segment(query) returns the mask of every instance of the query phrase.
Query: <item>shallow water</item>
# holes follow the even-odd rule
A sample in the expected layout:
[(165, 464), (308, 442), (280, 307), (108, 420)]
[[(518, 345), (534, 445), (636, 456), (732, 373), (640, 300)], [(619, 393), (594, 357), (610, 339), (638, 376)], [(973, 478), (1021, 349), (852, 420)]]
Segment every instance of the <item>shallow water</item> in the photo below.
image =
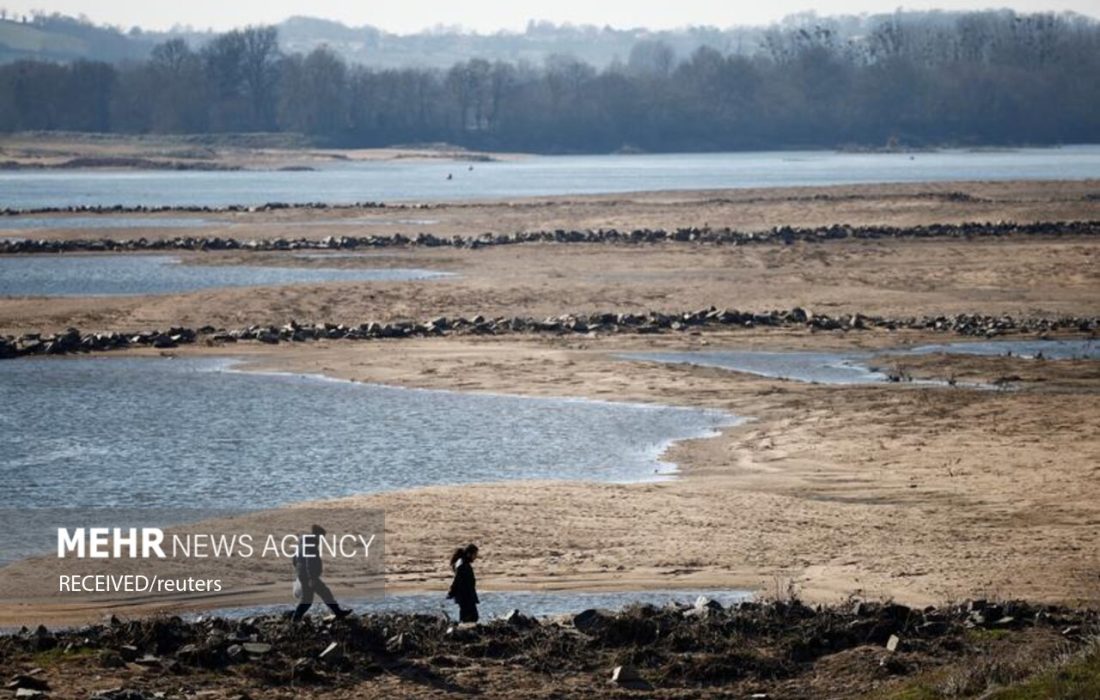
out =
[(418, 269), (390, 268), (343, 268), (277, 267), (254, 265), (227, 266), (182, 264), (175, 256), (130, 254), (82, 255), (41, 254), (37, 255), (0, 256), (0, 296), (107, 296), (179, 293), (211, 288), (251, 286), (268, 286), (328, 282), (389, 281), (424, 280), (449, 275), (447, 273)]
[(299, 203), (322, 201), (326, 203), (440, 201), (639, 191), (828, 185), (891, 182), (1033, 179), (1086, 179), (1100, 174), (1100, 146), (1084, 145), (1045, 149), (1034, 148), (975, 152), (956, 150), (911, 154), (873, 154), (801, 151), (688, 154), (526, 157), (518, 160), (475, 164), (473, 171), (464, 163), (412, 160), (334, 164), (312, 172), (90, 171), (0, 171), (0, 208), (33, 208), (78, 205), (162, 205), (191, 206), (258, 205), (269, 202)]
[[(696, 590), (657, 590), (612, 592), (544, 591), (479, 592), (479, 612), (483, 621), (503, 616), (515, 608), (530, 616), (546, 616), (577, 613), (590, 608), (618, 610), (634, 604), (647, 604), (662, 606), (672, 603), (693, 604), (699, 596), (704, 596), (720, 603), (726, 607), (751, 599), (752, 595), (749, 591), (700, 589)], [(397, 613), (446, 614), (457, 621), (457, 606), (445, 597), (446, 580), (440, 579), (440, 594), (400, 594), (371, 599), (354, 599), (339, 602), (361, 614)], [(264, 614), (276, 614), (291, 610), (290, 604), (219, 609), (204, 613), (203, 616), (242, 617)], [(314, 608), (314, 614), (328, 614), (328, 609), (318, 603)]]
[(1047, 359), (1100, 359), (1100, 340), (1076, 339), (1072, 340), (997, 340), (964, 342), (924, 345), (909, 349), (896, 351), (896, 354), (908, 354), (915, 355), (941, 353), (986, 356), (1014, 355), (1019, 357), (1033, 359), (1040, 355)]
[(798, 351), (755, 351), (729, 350), (723, 351), (630, 353), (620, 356), (626, 359), (697, 365), (717, 367), (767, 377), (828, 384), (860, 384), (887, 381), (887, 376), (858, 363), (863, 356), (853, 353), (810, 352)]
[(200, 218), (174, 217), (149, 217), (97, 215), (91, 216), (39, 217), (0, 216), (0, 231), (17, 230), (68, 229), (123, 229), (146, 228), (202, 228), (216, 225), (221, 222)]
[(227, 360), (138, 358), (15, 359), (0, 363), (0, 484), (0, 508), (32, 507), (263, 508), (295, 502), (427, 485), (526, 479), (562, 479), (621, 482), (656, 478), (673, 467), (658, 458), (671, 440), (707, 435), (737, 419), (725, 412), (649, 405), (401, 389), (302, 376), (235, 372)]
[(1100, 342), (1086, 339), (1072, 340), (1007, 340), (960, 342), (885, 349), (867, 352), (716, 350), (712, 351), (632, 353), (620, 355), (623, 359), (712, 366), (761, 376), (805, 382), (836, 385), (890, 382), (887, 374), (872, 368), (871, 364), (874, 357), (916, 355), (938, 353), (992, 356), (1009, 354), (1032, 359), (1040, 353), (1046, 359), (1100, 359)]
[[(234, 225), (232, 221), (202, 218), (152, 216), (148, 217), (98, 214), (91, 216), (39, 216), (35, 217), (13, 216), (0, 216), (0, 231), (36, 231), (66, 229), (94, 230), (101, 229), (194, 229), (218, 226), (226, 227)], [(290, 223), (277, 221), (258, 222), (257, 225), (304, 227), (337, 226), (360, 227), (389, 226), (426, 227), (438, 224), (440, 220), (432, 219), (356, 217), (318, 220), (303, 220)], [(0, 236), (0, 240), (26, 240), (27, 236)], [(249, 222), (255, 226), (257, 222)]]

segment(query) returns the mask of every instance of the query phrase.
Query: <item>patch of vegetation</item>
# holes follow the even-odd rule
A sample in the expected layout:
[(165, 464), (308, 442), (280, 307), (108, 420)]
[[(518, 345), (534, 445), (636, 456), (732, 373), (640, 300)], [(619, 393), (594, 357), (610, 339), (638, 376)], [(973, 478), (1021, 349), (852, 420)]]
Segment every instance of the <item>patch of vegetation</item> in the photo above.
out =
[(967, 631), (966, 636), (968, 640), (976, 643), (996, 641), (1004, 639), (1010, 636), (1011, 632), (1005, 629), (995, 629), (975, 628)]
[(80, 647), (68, 648), (57, 647), (37, 652), (29, 657), (30, 666), (46, 668), (73, 661), (86, 659), (95, 655), (95, 650), (89, 647)]
[(1080, 700), (1094, 700), (1100, 697), (1100, 642), (1094, 641), (1084, 653), (1076, 655), (1064, 664), (1011, 687), (995, 690), (984, 696), (990, 700), (1035, 700), (1039, 699)]
[[(1018, 649), (1008, 653), (993, 653), (948, 669), (939, 669), (910, 680), (904, 685), (868, 696), (874, 700), (942, 700), (960, 698), (979, 698), (985, 700), (1094, 700), (1100, 697), (1100, 642), (1093, 641), (1086, 648), (1064, 656), (1048, 664), (1037, 658), (1027, 649)], [(1004, 639), (1013, 633), (1003, 630), (971, 630), (969, 636), (976, 639)]]

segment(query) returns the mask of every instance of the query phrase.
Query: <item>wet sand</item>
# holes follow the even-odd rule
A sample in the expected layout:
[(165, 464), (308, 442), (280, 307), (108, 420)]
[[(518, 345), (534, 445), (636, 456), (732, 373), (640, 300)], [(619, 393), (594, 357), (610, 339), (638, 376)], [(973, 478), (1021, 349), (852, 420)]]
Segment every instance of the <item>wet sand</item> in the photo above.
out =
[[(360, 499), (363, 504), (385, 506), (393, 532), (388, 544), (392, 573), (401, 581), (404, 570), (431, 559), (435, 541), (459, 533), (487, 545), (483, 576), (538, 586), (564, 582), (623, 588), (659, 586), (744, 587), (767, 591), (792, 583), (812, 599), (823, 600), (857, 592), (922, 603), (982, 595), (1095, 603), (1100, 577), (1095, 480), (1100, 459), (1100, 413), (1094, 407), (1100, 380), (1094, 363), (1077, 363), (1076, 376), (1090, 388), (981, 392), (956, 389), (879, 386), (834, 388), (760, 379), (715, 369), (622, 362), (606, 357), (615, 344), (531, 343), (520, 347), (490, 343), (443, 349), (426, 341), (421, 347), (404, 349), (398, 363), (385, 350), (304, 354), (298, 360), (279, 357), (276, 366), (370, 381), (482, 391), (516, 391), (723, 408), (754, 420), (714, 438), (680, 442), (666, 456), (680, 466), (681, 478), (667, 483), (628, 485), (550, 484), (441, 488)], [(536, 517), (539, 525), (516, 528), (516, 520)], [(768, 338), (766, 343), (799, 344), (799, 339)], [(712, 345), (742, 340), (707, 338)]]
[[(895, 385), (829, 387), (759, 378), (720, 369), (617, 360), (613, 353), (636, 349), (737, 346), (845, 348), (932, 340), (925, 335), (880, 333), (820, 334), (757, 331), (674, 338), (500, 341), (447, 339), (277, 347), (242, 345), (233, 351), (252, 369), (303, 372), (393, 385), (550, 396), (572, 396), (718, 408), (752, 419), (713, 438), (678, 442), (665, 456), (680, 468), (676, 479), (657, 483), (507, 482), (467, 486), (440, 486), (331, 502), (331, 506), (385, 509), (387, 586), (393, 591), (440, 591), (446, 584), (443, 543), (471, 540), (483, 546), (479, 578), (485, 590), (565, 589), (742, 588), (780, 596), (792, 587), (810, 601), (834, 602), (854, 594), (921, 604), (982, 597), (1097, 604), (1100, 552), (1095, 536), (1100, 504), (1100, 413), (1095, 409), (1100, 377), (1095, 361), (1030, 362), (1031, 378), (1012, 392)], [(924, 367), (941, 378), (955, 373), (954, 362), (986, 377), (1000, 371), (1003, 359), (969, 357)], [(100, 612), (12, 608), (0, 623), (26, 620), (32, 614), (60, 620), (94, 617)], [(192, 606), (245, 604), (263, 599), (259, 592), (229, 601), (194, 600)], [(195, 349), (185, 353), (225, 354), (225, 349)]]
[(260, 264), (325, 267), (404, 267), (456, 273), (452, 278), (413, 282), (327, 283), (272, 287), (205, 290), (187, 294), (138, 297), (60, 298), (22, 297), (0, 298), (0, 333), (51, 332), (74, 326), (86, 331), (144, 331), (172, 326), (237, 328), (254, 324), (280, 326), (290, 321), (357, 324), (407, 319), (421, 321), (440, 316), (547, 316), (574, 313), (678, 312), (710, 307), (756, 311), (802, 307), (818, 314), (862, 313), (895, 316), (976, 313), (1026, 315), (1091, 315), (1100, 309), (1100, 241), (1086, 238), (1043, 241), (1039, 236), (1001, 240), (850, 240), (813, 244), (715, 247), (674, 243), (639, 246), (572, 244), (530, 244), (470, 250), (410, 249), (360, 257), (304, 258), (294, 253), (183, 253), (183, 261), (206, 264)]

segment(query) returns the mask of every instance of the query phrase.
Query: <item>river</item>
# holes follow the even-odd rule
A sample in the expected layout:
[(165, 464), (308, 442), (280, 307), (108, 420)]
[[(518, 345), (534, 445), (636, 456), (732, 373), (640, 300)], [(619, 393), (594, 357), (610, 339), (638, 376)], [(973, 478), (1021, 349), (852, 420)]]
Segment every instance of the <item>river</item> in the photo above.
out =
[(689, 154), (557, 156), (534, 156), (485, 163), (427, 160), (363, 161), (324, 165), (312, 172), (260, 171), (0, 171), (0, 208), (24, 209), (81, 205), (214, 206), (317, 202), (340, 204), (359, 202), (423, 202), (489, 200), (530, 196), (575, 195), (642, 191), (838, 185), (871, 183), (1033, 179), (1037, 180), (1100, 178), (1100, 145), (1081, 145), (1056, 148), (1028, 148), (997, 150), (945, 150), (923, 153), (851, 153), (827, 151), (789, 151)]

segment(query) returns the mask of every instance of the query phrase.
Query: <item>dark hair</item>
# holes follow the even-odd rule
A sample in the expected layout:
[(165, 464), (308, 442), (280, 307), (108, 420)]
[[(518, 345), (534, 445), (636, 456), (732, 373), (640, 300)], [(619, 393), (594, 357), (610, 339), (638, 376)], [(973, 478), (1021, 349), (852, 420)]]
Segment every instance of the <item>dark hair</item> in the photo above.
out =
[(450, 561), (450, 567), (454, 570), (459, 560), (464, 560), (468, 562), (472, 555), (475, 555), (479, 551), (477, 545), (471, 543), (463, 547), (457, 548), (451, 556)]
[(318, 524), (313, 524), (311, 528), (311, 533), (314, 535), (325, 535), (326, 531), (324, 527)]

